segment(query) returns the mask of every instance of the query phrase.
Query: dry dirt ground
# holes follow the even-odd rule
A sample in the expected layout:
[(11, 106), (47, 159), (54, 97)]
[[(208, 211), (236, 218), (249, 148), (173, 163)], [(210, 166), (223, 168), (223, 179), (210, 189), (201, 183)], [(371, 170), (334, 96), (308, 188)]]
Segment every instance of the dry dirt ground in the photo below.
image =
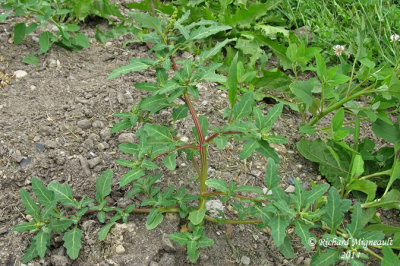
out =
[[(154, 80), (154, 72), (135, 73), (112, 80), (106, 79), (110, 72), (120, 66), (128, 63), (130, 57), (147, 57), (147, 46), (136, 44), (121, 48), (126, 39), (112, 40), (103, 46), (94, 39), (95, 25), (81, 25), (91, 41), (91, 48), (76, 52), (71, 52), (55, 46), (47, 53), (40, 56), (40, 63), (38, 67), (22, 64), (22, 58), (38, 49), (38, 43), (29, 35), (21, 45), (16, 46), (8, 41), (11, 37), (13, 18), (0, 25), (0, 71), (10, 74), (22, 69), (27, 75), (18, 79), (14, 77), (9, 84), (0, 89), (0, 265), (20, 265), (24, 250), (28, 247), (30, 234), (11, 231), (12, 227), (26, 220), (18, 191), (23, 188), (31, 192), (31, 177), (37, 177), (47, 184), (54, 180), (72, 187), (75, 196), (79, 199), (85, 194), (94, 199), (95, 193), (95, 180), (105, 169), (114, 169), (113, 191), (109, 201), (112, 205), (123, 207), (133, 202), (138, 203), (139, 198), (127, 199), (123, 197), (127, 190), (119, 187), (118, 182), (127, 169), (116, 165), (115, 160), (124, 156), (117, 148), (119, 143), (135, 139), (134, 130), (112, 135), (108, 132), (117, 120), (111, 114), (130, 110), (132, 103), (137, 103), (144, 94), (134, 89), (133, 83)], [(161, 225), (151, 232), (145, 229), (145, 216), (139, 214), (130, 217), (128, 223), (115, 226), (105, 241), (97, 241), (97, 233), (102, 226), (94, 215), (86, 215), (80, 224), (84, 234), (82, 246), (78, 259), (73, 261), (68, 258), (60, 236), (52, 237), (50, 248), (43, 259), (37, 259), (27, 265), (190, 265), (184, 249), (169, 240), (167, 235), (181, 229), (179, 216), (168, 214)], [(206, 223), (207, 236), (216, 241), (212, 248), (203, 248), (197, 265), (309, 265), (312, 254), (305, 251), (298, 237), (292, 236), (296, 254), (294, 260), (286, 260), (275, 248), (268, 230), (260, 230), (250, 224), (231, 227)], [(283, 114), (275, 126), (274, 132), (289, 139), (289, 144), (275, 147), (282, 160), (280, 167), (281, 184), (284, 189), (290, 188), (294, 178), (298, 178), (307, 187), (311, 179), (319, 183), (324, 182), (315, 170), (315, 166), (301, 157), (294, 148), (299, 136), (297, 129), (300, 122), (298, 115), (285, 108)], [(209, 169), (210, 177), (220, 177), (229, 180), (237, 179), (239, 183), (263, 186), (265, 159), (254, 155), (246, 161), (239, 161), (239, 150), (234, 143), (229, 143), (227, 151), (221, 152), (210, 146)], [(204, 84), (200, 89), (200, 99), (195, 106), (200, 114), (207, 115), (212, 125), (220, 126), (223, 111), (227, 104), (226, 93), (216, 88), (215, 84)], [(179, 186), (185, 185), (195, 193), (196, 186), (193, 168), (182, 158), (178, 158), (178, 168), (174, 171), (165, 171), (161, 185), (172, 184)], [(192, 122), (188, 119), (176, 124), (179, 134), (191, 138)], [(171, 119), (169, 109), (156, 116), (161, 120)], [(273, 106), (260, 103), (266, 111)], [(99, 23), (99, 27), (106, 27), (106, 23)], [(225, 210), (229, 215), (230, 209), (228, 205)]]

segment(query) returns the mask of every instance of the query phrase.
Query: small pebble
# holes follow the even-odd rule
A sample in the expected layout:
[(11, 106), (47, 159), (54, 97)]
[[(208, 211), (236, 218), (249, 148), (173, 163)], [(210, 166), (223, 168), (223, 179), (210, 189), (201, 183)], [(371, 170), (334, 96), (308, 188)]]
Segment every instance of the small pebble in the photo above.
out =
[(126, 142), (134, 143), (134, 141), (135, 135), (132, 133), (123, 133), (119, 135), (118, 139), (119, 143), (128, 143)]
[(94, 128), (103, 128), (104, 127), (104, 123), (101, 121), (97, 120), (93, 122), (92, 125)]
[(251, 260), (250, 259), (250, 258), (246, 256), (242, 256), (241, 259), (241, 263), (245, 265), (250, 265)]
[(45, 146), (41, 143), (36, 143), (36, 147), (38, 151), (43, 152), (45, 150)]
[(296, 164), (296, 168), (299, 170), (301, 170), (303, 167), (304, 166), (300, 164)]
[(118, 245), (116, 248), (116, 252), (117, 254), (121, 254), (125, 253), (125, 249), (122, 245)]
[(91, 127), (92, 123), (91, 121), (87, 119), (82, 119), (84, 120), (81, 120), (77, 122), (77, 126), (82, 129), (87, 129)]
[(96, 157), (90, 160), (88, 160), (88, 162), (89, 168), (93, 168), (100, 163), (102, 162), (100, 161), (102, 161), (100, 157)]
[(27, 166), (28, 165), (32, 162), (32, 159), (28, 157), (28, 158), (21, 159), (23, 160), (20, 162), (20, 165), (22, 168)]
[(15, 78), (18, 79), (22, 78), (26, 76), (27, 76), (28, 73), (26, 71), (22, 70), (18, 70), (14, 72)]
[(292, 185), (291, 185), (287, 187), (285, 191), (285, 192), (289, 193), (293, 193), (295, 189), (296, 188)]

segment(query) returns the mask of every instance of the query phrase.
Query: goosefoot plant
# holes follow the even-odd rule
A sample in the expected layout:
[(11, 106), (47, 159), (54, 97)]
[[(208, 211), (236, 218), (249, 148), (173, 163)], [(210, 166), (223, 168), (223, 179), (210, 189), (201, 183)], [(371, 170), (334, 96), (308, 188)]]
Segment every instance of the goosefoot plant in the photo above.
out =
[[(176, 20), (176, 13), (171, 17), (156, 18), (147, 14), (134, 12), (130, 15), (140, 24), (141, 31), (139, 37), (144, 42), (151, 44), (152, 59), (132, 59), (129, 65), (120, 67), (110, 74), (110, 79), (135, 71), (142, 71), (154, 67), (157, 83), (150, 82), (136, 83), (135, 87), (149, 92), (149, 96), (145, 97), (127, 113), (116, 113), (123, 119), (112, 127), (112, 133), (136, 127), (137, 143), (124, 143), (119, 146), (120, 150), (130, 155), (132, 160), (119, 159), (118, 163), (131, 169), (118, 181), (121, 187), (132, 186), (125, 196), (132, 197), (142, 193), (146, 197), (137, 208), (133, 203), (124, 209), (107, 206), (107, 197), (111, 192), (113, 172), (107, 169), (96, 181), (96, 200), (84, 197), (79, 201), (73, 198), (72, 191), (68, 186), (53, 182), (46, 186), (34, 177), (32, 181), (32, 189), (42, 208), (32, 199), (27, 191), (21, 189), (22, 202), (30, 220), (14, 227), (14, 231), (30, 231), (36, 234), (24, 257), (24, 263), (38, 256), (44, 257), (51, 235), (65, 232), (63, 239), (68, 254), (73, 260), (80, 252), (82, 231), (78, 228), (82, 215), (94, 212), (102, 224), (110, 214), (114, 214), (98, 232), (99, 241), (104, 240), (112, 226), (120, 220), (127, 222), (131, 213), (147, 213), (146, 229), (155, 229), (163, 220), (165, 212), (178, 213), (186, 222), (186, 229), (169, 235), (170, 239), (186, 247), (190, 262), (196, 262), (199, 257), (199, 248), (213, 245), (213, 240), (205, 236), (204, 227), (205, 221), (223, 224), (258, 224), (260, 228), (269, 227), (276, 247), (288, 258), (294, 258), (294, 251), (290, 239), (293, 233), (300, 237), (305, 249), (311, 251), (313, 244), (318, 246), (312, 262), (318, 265), (334, 264), (341, 259), (358, 263), (369, 254), (381, 259), (365, 242), (355, 242), (350, 239), (373, 239), (377, 248), (382, 247), (383, 232), (362, 232), (366, 222), (363, 218), (363, 204), (357, 203), (352, 207), (349, 199), (341, 199), (337, 189), (326, 184), (312, 184), (312, 190), (306, 191), (298, 180), (294, 179), (295, 193), (288, 195), (279, 185), (278, 169), (275, 162), (279, 162), (279, 158), (269, 143), (286, 143), (284, 138), (269, 133), (284, 106), (278, 103), (264, 116), (262, 110), (256, 107), (252, 92), (248, 92), (238, 99), (235, 81), (231, 76), (227, 79), (215, 73), (216, 65), (206, 66), (207, 59), (219, 52), (229, 40), (218, 43), (210, 50), (203, 51), (198, 59), (175, 61), (174, 56), (177, 51), (216, 34), (229, 30), (230, 26), (220, 26), (207, 20), (184, 25), (189, 13)], [(259, 188), (227, 181), (219, 178), (207, 178), (207, 153), (209, 145), (216, 144), (217, 148), (223, 149), (231, 137), (245, 143), (239, 157), (246, 160), (255, 150), (268, 158), (264, 183), (267, 188), (265, 192)], [(226, 125), (221, 128), (210, 126), (206, 117), (197, 115), (192, 100), (200, 95), (197, 86), (201, 81), (225, 82), (228, 89), (230, 107), (225, 110)], [(156, 187), (156, 181), (161, 180), (162, 174), (153, 172), (159, 167), (159, 161), (170, 170), (175, 169), (177, 157), (184, 153), (192, 161), (198, 177), (199, 191), (194, 195), (187, 193), (184, 187), (177, 189), (173, 186), (166, 188)], [(230, 219), (221, 211), (217, 217), (207, 216), (206, 201), (219, 196), (223, 202), (229, 202), (237, 212), (237, 219)], [(194, 123), (193, 142), (187, 143), (179, 139), (172, 125), (177, 121), (186, 117), (189, 113)], [(157, 122), (157, 112), (172, 107), (172, 121)], [(398, 259), (391, 249), (384, 247), (383, 251), (385, 263), (397, 264)], [(343, 240), (341, 245), (325, 252), (322, 240)], [(343, 225), (345, 215), (351, 209), (351, 223)], [(76, 211), (71, 215), (70, 206)], [(328, 196), (323, 196), (329, 188)]]

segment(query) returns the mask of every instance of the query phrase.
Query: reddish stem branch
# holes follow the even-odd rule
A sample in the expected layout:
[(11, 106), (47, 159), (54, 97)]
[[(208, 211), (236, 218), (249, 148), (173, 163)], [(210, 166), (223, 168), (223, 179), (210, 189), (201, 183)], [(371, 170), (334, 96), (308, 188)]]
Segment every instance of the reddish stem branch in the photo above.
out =
[(213, 139), (217, 137), (222, 134), (222, 135), (233, 134), (242, 134), (242, 132), (238, 131), (225, 131), (227, 132), (217, 133), (213, 134), (212, 136), (205, 140), (205, 144), (206, 143), (210, 142)]
[(177, 147), (171, 151), (167, 151), (157, 155), (154, 159), (156, 159), (171, 152), (175, 152), (182, 149), (194, 149), (199, 150), (199, 147), (194, 145), (182, 145)]

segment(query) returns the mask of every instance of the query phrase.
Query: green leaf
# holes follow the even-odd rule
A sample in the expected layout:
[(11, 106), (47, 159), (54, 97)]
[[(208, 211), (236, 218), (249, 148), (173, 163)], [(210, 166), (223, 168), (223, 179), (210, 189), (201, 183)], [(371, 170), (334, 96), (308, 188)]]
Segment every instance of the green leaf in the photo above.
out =
[(54, 233), (59, 234), (66, 230), (67, 229), (73, 224), (73, 220), (69, 219), (63, 220), (56, 220), (52, 219), (51, 221), (50, 219), (50, 227), (51, 229)]
[(185, 233), (174, 232), (176, 233), (169, 234), (169, 238), (173, 241), (178, 243), (179, 244), (183, 246), (187, 243), (189, 239), (188, 238)]
[(194, 263), (198, 260), (199, 256), (199, 252), (197, 248), (197, 242), (193, 240), (189, 240), (186, 245), (187, 249), (188, 257), (189, 255), (189, 260), (193, 263)]
[(269, 132), (272, 128), (275, 123), (275, 122), (281, 114), (283, 109), (283, 105), (284, 104), (280, 103), (275, 105), (274, 106), (263, 119), (263, 131), (265, 132)]
[(295, 222), (295, 234), (299, 236), (303, 244), (307, 251), (309, 251), (311, 250), (310, 241), (309, 241), (311, 237), (310, 234), (309, 230), (311, 227), (310, 225), (306, 225), (306, 224), (299, 220), (295, 219), (294, 224)]
[(20, 44), (23, 40), (25, 36), (26, 32), (26, 27), (25, 23), (19, 23), (14, 25), (14, 43), (16, 44)]
[(328, 190), (329, 186), (329, 184), (320, 184), (316, 186), (311, 190), (305, 192), (305, 196), (306, 200), (305, 201), (305, 205), (312, 204), (319, 198)]
[[(393, 234), (400, 233), (400, 227), (387, 225), (385, 224), (371, 224), (363, 229), (364, 232), (369, 231), (375, 231), (382, 232), (387, 236), (389, 236)], [(350, 230), (349, 227), (348, 230)]]
[(75, 227), (64, 234), (63, 241), (64, 239), (64, 247), (67, 249), (67, 253), (71, 259), (75, 259), (78, 257), (81, 246), (82, 231), (79, 228)]
[(147, 219), (146, 226), (147, 230), (151, 230), (157, 227), (163, 220), (164, 216), (159, 212), (158, 213), (158, 209), (154, 209), (156, 208), (152, 209), (147, 217)]
[(387, 266), (400, 265), (400, 260), (390, 247), (385, 245), (382, 248), (383, 259), (381, 263), (382, 266)]
[(107, 236), (111, 228), (114, 224), (116, 224), (115, 220), (114, 222), (111, 222), (107, 224), (100, 229), (98, 233), (98, 237), (99, 241), (104, 241)]
[(32, 238), (30, 247), (25, 251), (22, 263), (27, 263), (35, 258), (39, 255), (36, 248), (36, 244), (34, 240)]
[(205, 208), (202, 208), (198, 210), (195, 210), (189, 213), (189, 217), (188, 218), (191, 222), (193, 225), (197, 225), (201, 224), (205, 216), (206, 210)]
[(317, 72), (318, 77), (322, 83), (324, 81), (324, 77), (326, 72), (326, 64), (324, 59), (319, 52), (315, 56), (316, 60)]
[(263, 129), (264, 127), (264, 119), (262, 111), (257, 107), (254, 107), (253, 110), (253, 114), (255, 122), (256, 127), (259, 129)]
[(12, 10), (7, 12), (6, 12), (0, 15), (0, 22), (3, 22), (6, 18), (7, 20), (7, 18), (13, 11)]
[(206, 117), (201, 115), (200, 114), (199, 119), (200, 125), (203, 131), (203, 135), (206, 136), (208, 135), (208, 131), (209, 123)]
[(137, 144), (131, 143), (123, 143), (118, 146), (119, 150), (120, 150), (125, 153), (130, 154), (137, 156), (138, 152), (139, 154), (139, 149)]
[(25, 213), (32, 215), (35, 219), (36, 220), (40, 220), (41, 215), (40, 214), (40, 208), (30, 196), (30, 194), (26, 191), (24, 189), (20, 189), (20, 196), (22, 200), (22, 203), (25, 207)]
[(259, 146), (259, 145), (258, 141), (252, 139), (248, 139), (248, 140), (244, 146), (240, 153), (240, 160), (243, 160), (249, 157)]
[(126, 173), (120, 180), (120, 186), (122, 187), (127, 185), (133, 181), (136, 180), (145, 175), (145, 172), (140, 168), (134, 168)]
[(326, 210), (325, 216), (324, 216), (322, 220), (327, 223), (327, 224), (331, 229), (331, 233), (335, 232), (337, 227), (343, 222), (344, 217), (344, 213), (347, 212), (351, 204), (351, 201), (347, 199), (348, 200), (341, 200), (338, 192), (336, 188), (335, 187), (331, 187), (328, 193), (328, 196), (327, 203), (324, 209)]
[(395, 208), (400, 210), (400, 191), (396, 190), (397, 189), (392, 189), (386, 194), (382, 196), (382, 198), (377, 201), (375, 201), (372, 203), (368, 204), (369, 207), (381, 207), (386, 210)]
[(148, 144), (151, 145), (164, 145), (174, 143), (174, 141), (171, 134), (168, 129), (168, 128), (161, 126), (160, 126), (153, 124), (147, 124), (143, 127), (147, 133), (149, 137)]
[(269, 190), (273, 190), (277, 185), (278, 187), (279, 182), (278, 169), (273, 158), (268, 158), (267, 167), (266, 165), (265, 182), (266, 186)]
[(119, 75), (127, 74), (132, 72), (136, 72), (146, 70), (149, 66), (149, 65), (142, 62), (137, 59), (131, 59), (129, 65), (122, 66), (117, 69), (113, 70), (109, 76), (108, 75), (108, 79), (112, 79), (121, 76)]
[(219, 191), (223, 192), (227, 192), (228, 190), (227, 186), (227, 182), (225, 180), (221, 179), (213, 178), (211, 178), (206, 180), (206, 185), (210, 187), (214, 188)]
[(220, 135), (214, 139), (214, 141), (218, 149), (220, 150), (224, 149), (228, 141), (228, 137), (224, 135)]
[(336, 113), (332, 119), (331, 124), (331, 128), (333, 132), (340, 130), (342, 128), (344, 119), (344, 108), (340, 108)]
[(297, 99), (306, 104), (307, 108), (311, 106), (313, 103), (312, 91), (314, 86), (314, 81), (311, 79), (307, 81), (297, 81), (293, 82), (290, 86), (290, 89)]
[(289, 207), (288, 203), (284, 201), (274, 201), (273, 204), (277, 210), (279, 210), (281, 214), (282, 214), (288, 217), (286, 218), (292, 219), (296, 214), (293, 207)]
[(51, 182), (48, 186), (49, 189), (55, 192), (55, 199), (56, 199), (60, 202), (66, 206), (72, 206), (76, 208), (78, 208), (78, 202), (73, 198), (71, 189), (67, 184), (63, 185), (59, 184), (56, 180), (55, 182)]
[(278, 248), (287, 259), (291, 259), (294, 258), (294, 250), (290, 242), (290, 241), (289, 237), (286, 236), (282, 245), (281, 244)]
[(166, 167), (170, 170), (174, 170), (176, 167), (176, 153), (174, 152), (169, 153), (166, 157), (165, 155), (165, 157), (162, 162), (163, 162)]
[(398, 142), (395, 144), (394, 151), (394, 161), (392, 167), (392, 171), (387, 185), (385, 191), (384, 195), (388, 192), (393, 183), (398, 179), (400, 179), (400, 142)]
[(354, 205), (353, 210), (351, 217), (351, 223), (347, 225), (347, 229), (350, 234), (353, 238), (356, 237), (361, 230), (364, 226), (365, 225), (362, 221), (363, 216), (362, 209), (360, 203), (359, 204), (358, 202)]
[(131, 167), (129, 168), (134, 168), (136, 167), (136, 163), (131, 161), (122, 159), (118, 159), (117, 161), (116, 159), (116, 163), (122, 166)]
[(50, 244), (50, 237), (49, 233), (45, 233), (44, 231), (40, 231), (34, 238), (35, 246), (37, 253), (40, 257), (41, 258), (43, 258), (47, 249), (47, 248)]
[(235, 119), (237, 119), (245, 117), (249, 115), (252, 111), (252, 107), (254, 103), (254, 96), (253, 92), (248, 92), (244, 94), (239, 102), (239, 103), (234, 106), (233, 107), (233, 112)]
[(227, 79), (227, 83), (228, 95), (229, 101), (231, 105), (231, 108), (233, 108), (236, 103), (237, 99), (237, 89), (238, 85), (237, 70), (237, 64), (238, 54), (237, 52), (235, 56), (233, 59), (229, 69), (229, 75)]
[(269, 146), (269, 143), (263, 140), (262, 140), (260, 141), (259, 142), (260, 146), (255, 150), (257, 151), (263, 155), (267, 158), (272, 158), (275, 162), (280, 163), (280, 159), (278, 155), (276, 153), (274, 149)]
[(38, 57), (33, 54), (28, 54), (30, 55), (25, 56), (22, 61), (22, 62), (26, 64), (30, 64), (34, 66), (37, 66), (39, 64), (39, 60)]
[(51, 37), (54, 35), (50, 32), (46, 31), (41, 34), (39, 39), (40, 49), (40, 53), (45, 53), (50, 49), (51, 45)]
[(372, 124), (372, 129), (374, 133), (377, 137), (382, 138), (386, 141), (392, 143), (396, 143), (400, 138), (400, 129), (398, 125), (391, 125), (387, 123), (380, 119), (378, 119)]
[(286, 229), (289, 224), (289, 221), (279, 214), (278, 214), (271, 219), (268, 224), (271, 230), (271, 234), (273, 238), (275, 246), (279, 247), (280, 246), (284, 243), (284, 240), (286, 236)]
[(197, 239), (197, 246), (199, 247), (203, 247), (212, 246), (214, 243), (215, 242), (211, 239), (203, 235), (198, 241)]
[(104, 200), (104, 198), (108, 196), (111, 192), (112, 180), (113, 176), (113, 172), (110, 168), (102, 173), (100, 177), (97, 178), (96, 183), (96, 199), (99, 203)]
[(81, 33), (77, 33), (74, 37), (74, 41), (76, 45), (81, 47), (84, 48), (89, 48), (90, 44), (89, 45), (89, 41), (85, 35), (86, 34)]
[(149, 91), (153, 92), (158, 90), (159, 88), (158, 84), (150, 82), (143, 82), (141, 83), (135, 83), (134, 85), (136, 89), (142, 90)]
[[(225, 39), (225, 40), (214, 45), (213, 48), (212, 48), (208, 50), (203, 50), (200, 55), (200, 62), (202, 65), (205, 61), (206, 60), (214, 56), (215, 55), (228, 43), (236, 40), (236, 38), (231, 38), (233, 39)], [(229, 78), (228, 79), (229, 81)]]
[(156, 164), (149, 160), (145, 159), (142, 161), (141, 168), (143, 168), (149, 170), (153, 170), (158, 168), (157, 164)]
[(133, 125), (132, 124), (130, 120), (131, 119), (126, 118), (113, 125), (112, 129), (110, 130), (110, 134), (113, 134), (119, 131), (132, 128)]
[(180, 119), (182, 119), (186, 117), (187, 117), (188, 113), (188, 107), (184, 106), (185, 107), (180, 107), (173, 109), (172, 114), (174, 122), (175, 122)]
[(373, 201), (375, 198), (377, 188), (377, 184), (376, 183), (369, 180), (353, 180), (347, 188), (347, 191), (354, 191), (352, 190), (360, 191), (366, 194), (367, 196), (367, 200), (365, 201)]
[(29, 222), (24, 222), (13, 227), (12, 231), (16, 231), (21, 232), (29, 231), (37, 229), (36, 225), (36, 221), (33, 221)]
[(328, 249), (327, 248), (326, 253), (318, 252), (312, 257), (312, 261), (311, 264), (312, 266), (316, 265), (320, 266), (324, 265), (325, 266), (332, 265), (336, 265), (336, 263), (339, 259), (339, 250), (337, 249)]
[(351, 178), (357, 178), (361, 176), (363, 174), (364, 170), (364, 162), (361, 155), (357, 154), (354, 158), (352, 167), (351, 172)]
[(219, 32), (222, 31), (230, 30), (232, 28), (229, 26), (213, 26), (207, 27), (207, 28), (202, 26), (195, 30), (190, 33), (190, 40), (198, 40), (206, 38)]
[(105, 217), (106, 219), (105, 214), (105, 212), (104, 211), (100, 211), (97, 213), (97, 217), (100, 223), (104, 223), (105, 221)]
[(54, 199), (54, 192), (47, 189), (41, 180), (40, 180), (35, 177), (33, 178), (32, 179), (32, 190), (34, 191), (35, 195), (39, 202), (40, 203), (45, 206), (49, 206), (52, 202)]
[(135, 20), (140, 23), (143, 28), (146, 28), (153, 29), (159, 33), (163, 32), (162, 31), (162, 27), (160, 19), (158, 17), (154, 17), (149, 14), (136, 11), (132, 12), (130, 12), (129, 15)]
[(263, 194), (263, 191), (259, 188), (247, 185), (243, 185), (235, 189), (235, 192), (241, 192), (250, 193), (254, 193)]

